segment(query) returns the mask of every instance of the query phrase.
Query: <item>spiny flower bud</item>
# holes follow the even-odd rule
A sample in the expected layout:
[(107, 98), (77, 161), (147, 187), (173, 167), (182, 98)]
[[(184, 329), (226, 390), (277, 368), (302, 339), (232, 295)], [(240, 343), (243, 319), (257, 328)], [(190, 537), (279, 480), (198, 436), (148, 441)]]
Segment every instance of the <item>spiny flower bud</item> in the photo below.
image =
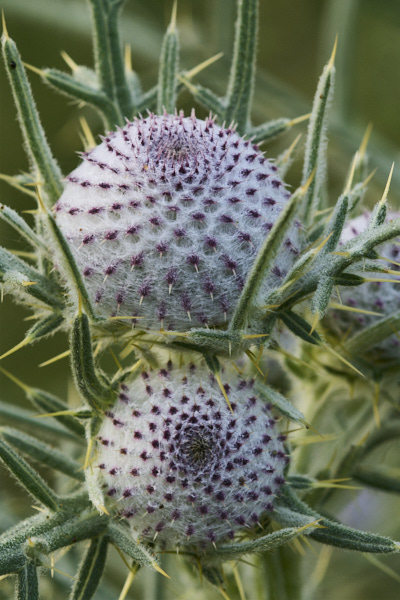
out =
[[(211, 118), (204, 121), (195, 118), (194, 112), (190, 118), (167, 114), (138, 119), (104, 138), (102, 143), (90, 152), (82, 155), (83, 163), (68, 176), (65, 190), (55, 207), (57, 222), (69, 243), (90, 295), (100, 314), (107, 317), (119, 314), (144, 317), (141, 326), (185, 330), (191, 326), (220, 325), (230, 316), (258, 250), (269, 232), (290, 195), (277, 174), (276, 166), (266, 160), (258, 147), (238, 136), (233, 129), (217, 126)], [(279, 257), (261, 292), (278, 284), (296, 259), (299, 246), (298, 233), (296, 224), (289, 232), (279, 253)]]
[(107, 412), (98, 436), (98, 457), (99, 481), (103, 486), (106, 495), (114, 500), (119, 515), (128, 519), (133, 534), (141, 539), (155, 540), (163, 546), (196, 545), (203, 547), (221, 540), (232, 538), (237, 530), (255, 527), (262, 518), (263, 514), (272, 510), (275, 497), (284, 481), (283, 474), (288, 461), (283, 442), (286, 437), (279, 434), (270, 406), (257, 399), (253, 388), (254, 382), (232, 374), (224, 387), (232, 405), (230, 409), (213, 375), (204, 367), (186, 366), (179, 369), (169, 362), (166, 367), (156, 372), (144, 372), (129, 386), (123, 385), (113, 409)]
[[(358, 332), (371, 325), (379, 322), (380, 316), (366, 313), (360, 311), (367, 311), (379, 313), (383, 316), (388, 316), (400, 310), (400, 288), (398, 283), (381, 281), (377, 282), (367, 282), (355, 287), (341, 287), (340, 292), (340, 298), (344, 307), (350, 307), (351, 311), (333, 309), (328, 312), (325, 319), (325, 325), (339, 337), (348, 339)], [(393, 334), (367, 351), (373, 350), (374, 356), (374, 363), (400, 358), (400, 338), (394, 331)], [(392, 270), (400, 270), (400, 250), (399, 239), (384, 244), (377, 248), (379, 255), (387, 259), (387, 263), (383, 260), (382, 265)], [(371, 217), (371, 213), (366, 213), (351, 220), (344, 228), (341, 238), (341, 244), (349, 241), (366, 229)], [(376, 278), (392, 280), (396, 278), (393, 274), (378, 273)], [(388, 218), (397, 218), (397, 214), (391, 213)], [(365, 272), (361, 274), (368, 276)]]

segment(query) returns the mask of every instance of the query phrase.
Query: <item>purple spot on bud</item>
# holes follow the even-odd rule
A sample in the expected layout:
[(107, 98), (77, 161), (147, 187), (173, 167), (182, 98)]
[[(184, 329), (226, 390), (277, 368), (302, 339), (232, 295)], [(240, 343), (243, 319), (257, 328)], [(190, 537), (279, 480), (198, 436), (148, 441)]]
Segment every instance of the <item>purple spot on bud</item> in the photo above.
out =
[(110, 231), (105, 234), (104, 239), (108, 241), (110, 241), (114, 240), (118, 237), (119, 231), (115, 230), (114, 231)]

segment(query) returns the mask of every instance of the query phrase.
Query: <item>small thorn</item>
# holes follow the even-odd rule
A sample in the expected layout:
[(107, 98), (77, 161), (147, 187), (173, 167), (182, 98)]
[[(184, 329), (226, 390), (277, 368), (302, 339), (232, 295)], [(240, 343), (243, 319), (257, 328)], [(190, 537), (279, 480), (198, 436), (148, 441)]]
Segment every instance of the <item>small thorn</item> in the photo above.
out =
[(369, 140), (373, 127), (373, 123), (369, 123), (365, 132), (364, 136), (360, 145), (359, 152), (360, 159), (363, 159), (365, 155), (366, 150)]
[(73, 73), (77, 71), (79, 67), (78, 66), (76, 62), (64, 51), (62, 51), (60, 52), (61, 56)]
[(47, 211), (40, 194), (39, 184), (35, 183), (34, 185), (37, 199), (38, 201), (38, 210), (39, 208), (41, 212), (46, 213), (47, 213)]
[(170, 33), (173, 33), (175, 30), (176, 26), (177, 6), (177, 0), (174, 0), (174, 2), (172, 10), (171, 21), (169, 27)]
[(93, 148), (96, 147), (96, 142), (88, 124), (86, 119), (84, 117), (80, 117), (80, 121), (81, 129), (82, 129), (85, 141), (85, 150), (88, 151)]
[(386, 201), (388, 194), (392, 177), (394, 168), (394, 163), (392, 163), (391, 169), (389, 174), (387, 182), (385, 188), (384, 192), (380, 201), (379, 202), (380, 205), (383, 205)]
[(39, 363), (39, 367), (44, 367), (49, 365), (57, 361), (67, 357), (70, 355), (70, 351), (68, 350), (64, 352), (40, 364)]
[(130, 44), (126, 44), (125, 46), (124, 53), (124, 60), (125, 68), (128, 73), (132, 73), (132, 67), (131, 48)]
[(329, 69), (332, 69), (334, 65), (335, 58), (337, 49), (338, 37), (338, 35), (336, 35), (336, 36), (333, 48), (330, 59), (329, 60), (328, 65), (327, 65)]
[(162, 569), (161, 568), (157, 563), (153, 562), (151, 565), (155, 570), (164, 576), (169, 579), (171, 579), (171, 577)]
[(37, 74), (41, 77), (45, 77), (46, 75), (44, 71), (28, 63), (23, 62), (24, 67), (32, 71)]
[(359, 159), (359, 155), (358, 151), (357, 151), (352, 162), (350, 173), (348, 179), (345, 190), (344, 189), (344, 194), (349, 194), (349, 193), (351, 189), (353, 179), (355, 171), (355, 169)]
[(226, 402), (231, 413), (233, 414), (233, 410), (230, 402), (225, 389), (221, 380), (220, 374), (218, 373), (214, 373), (215, 378), (225, 399)]
[(221, 52), (204, 61), (197, 66), (192, 69), (184, 74), (185, 78), (190, 81), (191, 79), (203, 70), (218, 60), (223, 56), (223, 52)]
[(6, 40), (10, 39), (8, 33), (6, 26), (5, 16), (4, 14), (4, 10), (2, 10), (2, 21), (3, 35)]
[(375, 174), (377, 170), (376, 168), (367, 176), (362, 185), (363, 189), (364, 187), (365, 189), (372, 178)]
[(20, 380), (16, 377), (4, 369), (4, 368), (0, 367), (0, 372), (1, 372), (12, 381), (19, 387), (27, 394), (31, 393), (32, 388), (25, 384)]
[(320, 319), (320, 314), (317, 312), (315, 315), (312, 325), (309, 335), (312, 335)]
[(337, 310), (341, 310), (363, 314), (371, 315), (376, 316), (385, 316), (383, 315), (385, 314), (372, 311), (361, 309), (360, 309), (356, 307), (349, 306), (332, 302), (331, 304), (330, 302), (330, 307)]
[(290, 120), (288, 123), (289, 126), (292, 126), (308, 120), (310, 119), (311, 113), (307, 113), (307, 114), (300, 116)]
[(12, 348), (0, 356), (0, 360), (16, 352), (25, 346), (29, 344), (32, 340), (33, 339), (28, 337), (23, 340)]

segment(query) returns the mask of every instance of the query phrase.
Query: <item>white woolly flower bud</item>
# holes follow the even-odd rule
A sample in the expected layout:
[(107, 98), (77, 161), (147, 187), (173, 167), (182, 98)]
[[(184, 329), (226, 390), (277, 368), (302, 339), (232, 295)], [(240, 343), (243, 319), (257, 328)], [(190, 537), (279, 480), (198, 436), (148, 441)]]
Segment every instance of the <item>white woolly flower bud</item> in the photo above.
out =
[[(330, 309), (327, 314), (325, 320), (325, 325), (339, 337), (349, 339), (358, 332), (373, 324), (378, 323), (381, 317), (364, 311), (379, 313), (384, 317), (391, 315), (400, 310), (400, 285), (391, 281), (381, 281), (377, 282), (367, 282), (355, 287), (340, 287), (340, 298), (344, 307), (349, 307), (351, 311)], [(400, 358), (400, 340), (399, 335), (395, 333), (373, 347), (374, 359), (374, 363)], [(382, 261), (382, 265), (392, 270), (399, 270), (400, 249), (399, 240), (388, 242), (377, 248), (379, 254), (388, 261)], [(366, 229), (371, 217), (371, 213), (366, 213), (351, 220), (342, 231), (341, 244), (345, 243), (352, 239)], [(361, 273), (367, 277), (374, 277), (374, 275), (381, 280), (394, 280), (396, 275), (383, 273), (373, 274)], [(398, 217), (396, 213), (390, 213), (389, 218)]]
[[(88, 292), (100, 315), (109, 316), (120, 314), (144, 317), (140, 324), (145, 327), (161, 327), (184, 330), (191, 326), (223, 324), (231, 314), (257, 252), (290, 195), (277, 174), (277, 168), (265, 159), (258, 147), (238, 136), (233, 129), (216, 126), (212, 118), (205, 120), (165, 114), (138, 119), (104, 138), (102, 144), (83, 156), (83, 163), (68, 176), (65, 190), (55, 207), (56, 220), (70, 245), (77, 264), (83, 275)], [(299, 253), (298, 224), (288, 232), (275, 265), (260, 293), (280, 283)]]
[(108, 411), (98, 435), (99, 439), (97, 461), (99, 480), (107, 497), (114, 500), (118, 514), (128, 520), (133, 534), (141, 539), (155, 540), (165, 547), (192, 545), (203, 547), (215, 542), (232, 538), (237, 530), (256, 527), (264, 515), (272, 510), (274, 500), (284, 480), (283, 473), (288, 461), (284, 446), (285, 435), (279, 434), (270, 406), (255, 397), (253, 387), (254, 381), (244, 379), (232, 373), (225, 388), (231, 403), (230, 409), (213, 375), (204, 367), (187, 366), (179, 369), (170, 363), (158, 372), (145, 372), (128, 386), (124, 385), (112, 410)]

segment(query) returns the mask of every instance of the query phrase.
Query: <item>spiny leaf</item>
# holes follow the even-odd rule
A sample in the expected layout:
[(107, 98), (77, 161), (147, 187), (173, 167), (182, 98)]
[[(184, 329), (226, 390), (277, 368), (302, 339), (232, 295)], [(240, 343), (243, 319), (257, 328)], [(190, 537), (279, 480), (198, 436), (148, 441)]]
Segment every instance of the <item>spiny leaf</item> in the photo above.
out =
[(26, 150), (33, 169), (38, 180), (44, 182), (45, 201), (49, 207), (58, 199), (64, 189), (61, 182), (62, 174), (52, 154), (44, 133), (36, 107), (29, 82), (16, 45), (8, 35), (7, 31), (4, 27), (2, 39), (3, 58), (15, 101)]
[(230, 74), (227, 93), (225, 98), (226, 108), (223, 119), (230, 123), (234, 121), (237, 125), (239, 133), (244, 134), (249, 123), (256, 64), (256, 53), (258, 30), (258, 0), (238, 0), (238, 15), (236, 25), (234, 48), (234, 54)]
[(222, 561), (238, 559), (246, 554), (264, 552), (291, 541), (296, 537), (305, 533), (307, 528), (317, 526), (316, 521), (301, 527), (293, 527), (285, 528), (250, 541), (230, 544), (220, 546), (213, 550), (207, 552), (207, 556), (205, 560), (212, 559), (218, 559)]
[(19, 216), (17, 212), (7, 206), (3, 204), (0, 204), (0, 218), (10, 225), (23, 237), (34, 247), (42, 248), (46, 247), (44, 242), (29, 226), (23, 218)]
[(251, 309), (260, 287), (273, 263), (273, 261), (288, 229), (291, 225), (298, 207), (298, 202), (303, 196), (307, 189), (307, 185), (297, 189), (286, 204), (278, 217), (260, 249), (255, 259), (239, 299), (234, 313), (229, 324), (229, 330), (234, 331), (240, 331), (244, 329)]
[(71, 357), (73, 372), (77, 387), (82, 395), (92, 408), (97, 411), (101, 411), (103, 406), (113, 401), (114, 394), (112, 389), (101, 381), (96, 371), (93, 356), (88, 317), (83, 313), (79, 313), (73, 321), (71, 332)]
[(305, 220), (306, 226), (310, 227), (313, 221), (315, 212), (323, 208), (322, 198), (323, 186), (325, 180), (327, 164), (326, 155), (326, 133), (328, 122), (329, 109), (333, 92), (334, 75), (335, 71), (334, 65), (334, 61), (336, 49), (336, 42), (328, 64), (325, 66), (318, 85), (309, 124), (303, 171), (302, 185), (307, 181), (311, 173), (315, 171), (315, 176), (307, 192), (304, 197), (303, 206), (303, 215)]
[(108, 541), (107, 536), (102, 536), (92, 540), (88, 549), (82, 561), (75, 579), (74, 585), (71, 593), (70, 600), (89, 600), (93, 597), (100, 582), (103, 572), (106, 560), (108, 545)]
[[(23, 408), (2, 402), (0, 402), (0, 415), (3, 424), (6, 423), (10, 423), (19, 427), (28, 429), (31, 433), (35, 433), (39, 436), (45, 436), (57, 439), (65, 439), (77, 442), (77, 437), (53, 421), (34, 419), (35, 415)], [(77, 423), (78, 427), (81, 424)]]
[(400, 544), (386, 537), (357, 530), (324, 518), (305, 504), (286, 486), (284, 493), (279, 499), (276, 507), (277, 517), (283, 524), (291, 526), (302, 524), (310, 524), (310, 519), (319, 519), (319, 524), (323, 528), (310, 529), (309, 535), (317, 541), (334, 546), (346, 549), (364, 552), (387, 553), (400, 552)]
[(257, 381), (255, 385), (256, 389), (264, 399), (278, 409), (283, 415), (292, 420), (299, 423), (304, 426), (306, 422), (304, 415), (297, 409), (280, 393), (268, 386)]
[(54, 493), (36, 471), (5, 442), (0, 439), (0, 457), (13, 475), (31, 495), (35, 498), (42, 504), (55, 512), (59, 507), (59, 501)]
[(5, 427), (0, 427), (0, 437), (30, 458), (42, 463), (75, 479), (80, 481), (84, 481), (84, 476), (81, 470), (81, 465), (56, 448), (51, 447), (35, 438), (17, 430)]
[(116, 124), (120, 122), (121, 117), (115, 103), (107, 97), (107, 95), (100, 90), (80, 81), (78, 81), (71, 75), (55, 69), (46, 69), (39, 72), (44, 82), (48, 84), (56, 90), (71, 97), (94, 107), (104, 119), (105, 124), (107, 129), (113, 130)]
[(159, 566), (154, 555), (153, 555), (143, 546), (133, 539), (129, 532), (129, 530), (115, 523), (110, 523), (108, 530), (110, 541), (126, 554), (132, 558), (137, 563), (142, 566), (150, 566), (168, 577)]
[(32, 562), (28, 561), (24, 568), (18, 572), (16, 590), (16, 596), (17, 600), (39, 600), (39, 592), (37, 568)]
[(176, 16), (177, 2), (175, 1), (173, 7), (172, 15), (170, 24), (164, 37), (159, 65), (158, 89), (157, 108), (157, 113), (161, 115), (164, 109), (169, 114), (173, 113), (176, 107), (177, 85), (178, 58), (179, 52), (179, 43), (176, 25)]
[(312, 326), (302, 317), (296, 313), (292, 311), (283, 311), (279, 313), (279, 317), (286, 326), (296, 335), (307, 342), (312, 344), (319, 345), (322, 341), (319, 335), (316, 331), (312, 331)]
[[(24, 287), (24, 293), (28, 294), (50, 306), (58, 309), (63, 308), (64, 304), (61, 297), (61, 289), (52, 282), (46, 278), (20, 258), (18, 258), (5, 249), (0, 247), (0, 282), (7, 283), (7, 288), (21, 296), (21, 288)], [(35, 285), (25, 285), (33, 281)]]

